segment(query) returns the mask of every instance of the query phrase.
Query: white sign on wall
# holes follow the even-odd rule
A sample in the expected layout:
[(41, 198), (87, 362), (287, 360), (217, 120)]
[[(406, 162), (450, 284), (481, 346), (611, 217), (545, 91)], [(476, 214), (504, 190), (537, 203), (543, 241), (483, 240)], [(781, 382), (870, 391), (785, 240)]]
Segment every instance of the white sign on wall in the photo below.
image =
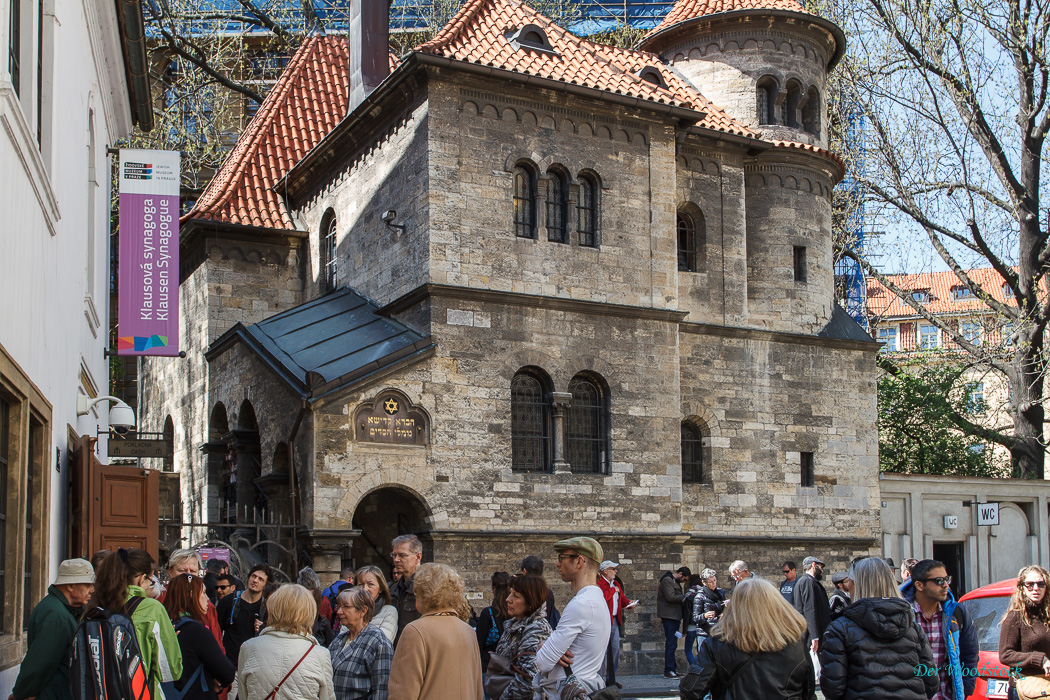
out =
[(945, 529), (956, 529), (958, 526), (958, 516), (954, 515), (945, 515), (943, 519)]
[(995, 526), (999, 525), (999, 503), (977, 503), (978, 515), (977, 525), (984, 525)]

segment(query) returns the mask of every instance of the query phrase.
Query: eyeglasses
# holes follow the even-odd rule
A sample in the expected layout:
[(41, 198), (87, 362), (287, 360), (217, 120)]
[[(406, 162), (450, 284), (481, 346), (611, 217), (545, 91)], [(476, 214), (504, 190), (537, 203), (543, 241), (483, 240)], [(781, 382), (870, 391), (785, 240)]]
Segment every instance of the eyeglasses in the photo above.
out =
[(1039, 589), (1046, 588), (1046, 583), (1043, 581), (1024, 581), (1023, 584), (1025, 588), (1030, 590), (1035, 589)]
[(393, 553), (390, 555), (392, 560), (399, 560), (408, 559), (417, 555), (414, 553)]
[(573, 559), (578, 558), (582, 555), (576, 554), (558, 554), (558, 560), (561, 561), (565, 559)]
[(944, 577), (937, 577), (921, 579), (918, 581), (925, 582), (932, 582), (938, 586), (946, 586), (951, 584), (952, 578), (951, 576), (946, 576)]

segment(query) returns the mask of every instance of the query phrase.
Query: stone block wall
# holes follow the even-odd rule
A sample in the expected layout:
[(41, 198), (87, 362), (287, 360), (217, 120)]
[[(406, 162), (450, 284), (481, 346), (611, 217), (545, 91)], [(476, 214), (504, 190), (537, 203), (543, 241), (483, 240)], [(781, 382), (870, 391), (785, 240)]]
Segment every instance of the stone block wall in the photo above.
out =
[[(683, 415), (695, 416), (710, 445), (710, 483), (685, 485), (683, 496), (683, 531), (694, 535), (751, 536), (768, 530), (786, 538), (826, 536), (832, 532), (841, 537), (866, 538), (878, 530), (878, 451), (875, 424), (875, 373), (873, 351), (859, 344), (817, 339), (803, 339), (751, 330), (709, 334), (684, 327), (681, 337)], [(800, 452), (814, 454), (814, 486), (801, 485)]]
[[(677, 303), (675, 217), (675, 151), (673, 123), (641, 110), (616, 109), (608, 104), (551, 91), (535, 91), (526, 97), (502, 84), (455, 74), (430, 82), (431, 186), (430, 275), (433, 283), (647, 307), (674, 308)], [(539, 170), (536, 240), (514, 236), (513, 174), (516, 163), (526, 160)], [(545, 221), (546, 175), (552, 166), (563, 168), (571, 180), (567, 244), (549, 241)], [(600, 184), (598, 247), (579, 246), (575, 208), (580, 172), (596, 173)]]

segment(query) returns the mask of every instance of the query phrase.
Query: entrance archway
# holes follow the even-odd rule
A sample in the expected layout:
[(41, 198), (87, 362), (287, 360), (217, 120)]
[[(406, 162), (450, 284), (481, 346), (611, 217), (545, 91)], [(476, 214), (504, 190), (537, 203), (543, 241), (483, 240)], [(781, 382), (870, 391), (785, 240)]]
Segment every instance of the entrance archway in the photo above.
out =
[(432, 542), (428, 534), (431, 529), (428, 510), (424, 502), (412, 492), (398, 487), (384, 487), (369, 493), (356, 507), (351, 526), (362, 534), (354, 539), (351, 554), (354, 565), (358, 567), (371, 564), (379, 567), (388, 579), (392, 578), (391, 542), (395, 537), (405, 534), (415, 534), (423, 541), (425, 561), (432, 560)]

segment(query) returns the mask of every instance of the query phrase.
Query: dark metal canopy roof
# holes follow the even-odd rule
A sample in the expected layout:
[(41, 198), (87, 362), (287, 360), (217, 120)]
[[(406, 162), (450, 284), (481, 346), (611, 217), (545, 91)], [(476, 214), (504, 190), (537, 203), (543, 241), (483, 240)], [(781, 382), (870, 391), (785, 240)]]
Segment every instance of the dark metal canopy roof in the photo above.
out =
[(826, 326), (818, 333), (818, 337), (830, 338), (872, 343), (876, 342), (838, 303), (834, 303), (831, 318)]
[(304, 399), (314, 399), (415, 355), (420, 355), (433, 347), (432, 341), (398, 322), (379, 315), (377, 306), (350, 289), (344, 288), (312, 301), (300, 305), (253, 325), (237, 324), (214, 342), (204, 355), (209, 360), (233, 343), (243, 342), (264, 361)]

